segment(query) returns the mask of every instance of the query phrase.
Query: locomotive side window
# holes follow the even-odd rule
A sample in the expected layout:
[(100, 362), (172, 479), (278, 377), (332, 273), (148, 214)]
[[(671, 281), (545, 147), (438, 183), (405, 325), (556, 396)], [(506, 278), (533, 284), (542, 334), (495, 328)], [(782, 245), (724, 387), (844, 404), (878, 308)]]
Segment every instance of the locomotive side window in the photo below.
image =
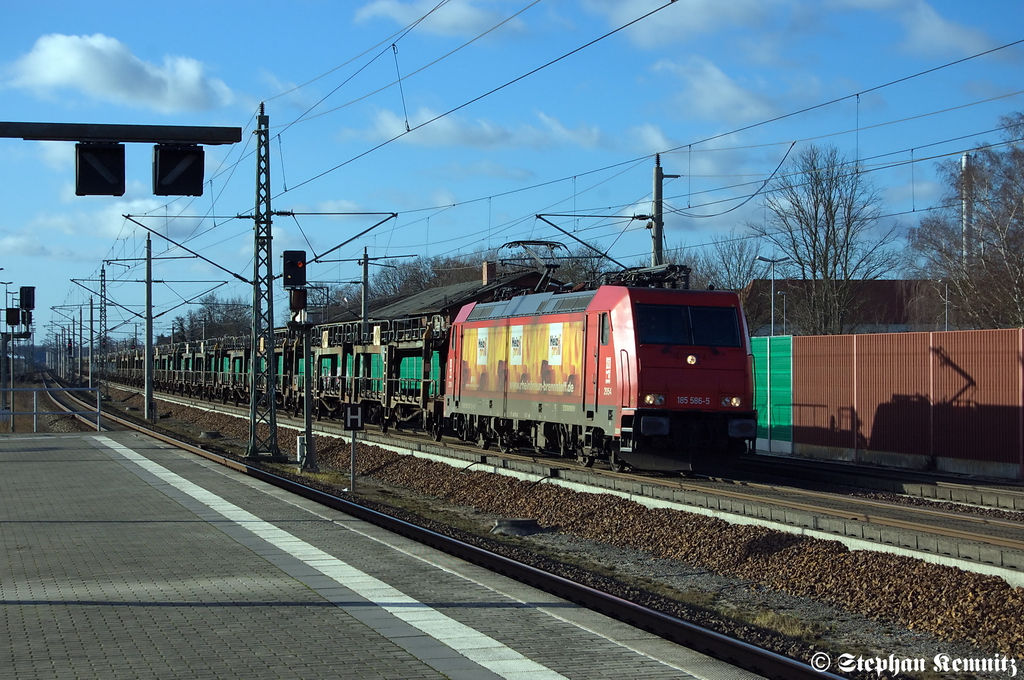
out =
[(609, 344), (610, 334), (609, 318), (607, 313), (602, 313), (600, 316), (600, 345), (605, 346)]
[(737, 347), (742, 346), (739, 331), (736, 310), (728, 307), (697, 307), (637, 304), (636, 311), (640, 344), (700, 345), (707, 346)]

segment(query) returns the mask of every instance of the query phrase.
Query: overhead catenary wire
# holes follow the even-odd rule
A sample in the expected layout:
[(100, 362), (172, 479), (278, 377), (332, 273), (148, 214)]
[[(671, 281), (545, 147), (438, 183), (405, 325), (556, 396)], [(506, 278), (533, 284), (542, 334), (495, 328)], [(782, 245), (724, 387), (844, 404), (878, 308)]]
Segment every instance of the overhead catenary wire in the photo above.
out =
[[(632, 26), (673, 4), (675, 0), (669, 2), (586, 43), (521, 75), (425, 121), (400, 134), (394, 136), (355, 156), (296, 185), (293, 190), (319, 179), (342, 168), (359, 159), (399, 139), (404, 136), (433, 123), (519, 82), (573, 55)], [(275, 198), (283, 194), (278, 194)]]
[[(937, 70), (966, 61), (966, 60), (989, 54), (1000, 49), (1011, 46), (1016, 45), (1024, 41), (1016, 41), (1016, 42), (986, 51), (977, 55), (973, 55), (969, 57), (951, 62), (947, 64), (923, 71), (916, 74), (899, 79), (888, 82), (888, 83), (864, 90), (857, 94), (867, 93), (887, 86), (905, 81), (918, 76), (926, 74), (931, 73)], [(941, 157), (943, 156), (932, 156), (925, 158), (917, 158), (916, 153), (912, 155), (916, 156), (910, 160), (912, 164), (914, 164), (927, 160)], [(512, 193), (518, 193), (518, 192), (527, 190), (529, 189), (522, 189), (509, 192), (505, 192), (502, 194), (494, 194), (494, 195), (474, 200), (484, 200), (484, 198), (490, 201), (492, 197), (497, 197), (501, 195), (506, 195)], [(846, 97), (837, 99), (830, 102), (826, 102), (822, 104), (818, 105), (818, 107), (823, 106), (840, 101), (844, 99), (849, 99), (851, 95)], [(560, 181), (565, 181), (564, 180), (553, 180), (542, 184), (534, 185), (534, 187), (529, 187), (532, 188), (553, 184)], [(788, 115), (795, 115), (811, 109), (803, 109), (800, 111), (794, 112), (783, 117), (788, 117)], [(1001, 95), (1001, 97), (1007, 97), (1014, 96), (1020, 94), (1020, 92), (1017, 92), (1006, 95)], [(896, 122), (900, 122), (912, 119), (917, 117), (915, 117), (908, 119), (901, 119), (901, 121), (894, 121), (885, 124), (895, 124)], [(835, 135), (848, 133), (849, 131), (845, 132), (841, 132), (831, 133), (827, 136), (833, 136)], [(730, 132), (725, 134), (731, 134), (735, 132), (745, 130), (750, 128), (748, 127), (744, 127), (739, 130)], [(780, 119), (779, 118), (775, 118), (767, 121), (763, 121), (760, 125)], [(692, 150), (695, 152), (699, 151), (704, 153), (718, 150)], [(575, 172), (572, 176), (574, 178), (581, 175), (586, 173)], [(883, 167), (897, 167), (901, 164), (889, 164)], [(463, 205), (468, 202), (461, 202), (450, 206), (446, 206), (449, 208), (455, 205)], [(615, 167), (618, 167), (622, 164), (617, 164), (614, 166), (608, 166), (602, 170)], [(920, 149), (927, 145), (915, 145), (915, 149)], [(692, 148), (692, 144), (691, 142), (687, 149), (689, 152)], [(870, 128), (860, 128), (858, 123), (857, 130), (866, 129)], [(738, 198), (734, 198), (732, 199), (725, 199), (728, 200), (741, 200)], [(576, 193), (574, 190), (573, 194), (574, 200), (576, 197)], [(421, 210), (432, 210), (429, 208), (422, 208)], [(824, 137), (820, 136), (815, 138), (808, 138), (811, 139), (816, 139)], [(683, 147), (675, 147), (675, 151), (681, 148)], [(522, 220), (518, 220), (517, 223), (522, 223)], [(964, 106), (969, 106), (974, 104), (968, 104)], [(990, 101), (994, 98), (983, 101)], [(744, 147), (733, 147), (736, 148), (746, 148)], [(452, 242), (458, 239), (451, 239)], [(947, 111), (952, 109), (946, 109), (943, 111)], [(898, 152), (889, 152), (893, 154)], [(202, 233), (205, 233), (210, 230), (207, 230)], [(933, 114), (926, 114), (929, 115), (935, 115)], [(811, 108), (817, 108), (816, 106)], [(701, 142), (695, 142), (699, 144)], [(937, 142), (933, 144), (939, 144)], [(648, 156), (643, 158), (649, 158)], [(720, 188), (715, 190), (721, 190)], [(701, 191), (696, 193), (702, 193)], [(953, 107), (956, 108), (961, 108), (959, 107)]]
[[(1024, 40), (1013, 42), (972, 55), (906, 76), (863, 90), (857, 94), (861, 94), (871, 92), (935, 72), (964, 62), (973, 59), (1022, 43)], [(856, 96), (856, 94), (835, 99), (811, 107), (807, 107), (803, 109), (747, 126), (698, 141), (689, 143), (686, 147), (688, 153), (692, 153), (693, 144), (698, 144), (759, 126), (805, 112), (833, 104), (850, 98)], [(416, 128), (422, 127), (474, 102), (538, 71), (588, 46), (601, 39), (630, 25), (629, 23), (583, 46), (524, 75), (463, 104), (420, 125), (416, 126)], [(504, 196), (531, 190), (558, 183), (566, 180), (566, 178), (558, 179), (536, 184), (526, 187), (466, 201), (459, 202), (448, 207), (454, 207), (454, 205), (464, 205), (475, 202)], [(321, 174), (306, 180), (299, 185), (292, 187), (292, 190), (321, 177), (351, 162), (376, 150), (403, 135), (398, 135), (375, 147)], [(575, 178), (580, 175), (600, 172), (617, 167), (627, 163), (640, 162), (651, 157), (645, 156), (638, 159), (631, 159), (631, 161), (627, 161), (584, 173), (577, 173), (571, 176)], [(1003, 95), (965, 105), (963, 106), (970, 106), (1020, 94), (1022, 92), (1017, 92), (1009, 94)], [(848, 131), (807, 138), (807, 140), (819, 139), (828, 136), (833, 136), (850, 132)], [(913, 119), (918, 117), (913, 117), (869, 127), (878, 127), (882, 125), (898, 123)], [(757, 146), (768, 146), (766, 145), (749, 145), (751, 146), (728, 147), (732, 149), (753, 148)], [(682, 149), (683, 145), (663, 152), (661, 153), (671, 153)], [(938, 112), (933, 112), (925, 115), (936, 115), (936, 114), (962, 107), (954, 107)], [(417, 210), (432, 210), (435, 208), (423, 208), (406, 212), (414, 212)], [(634, 23), (646, 17), (642, 17), (630, 23)], [(711, 151), (720, 151), (718, 150), (708, 150)], [(663, 6), (657, 9), (663, 9)]]

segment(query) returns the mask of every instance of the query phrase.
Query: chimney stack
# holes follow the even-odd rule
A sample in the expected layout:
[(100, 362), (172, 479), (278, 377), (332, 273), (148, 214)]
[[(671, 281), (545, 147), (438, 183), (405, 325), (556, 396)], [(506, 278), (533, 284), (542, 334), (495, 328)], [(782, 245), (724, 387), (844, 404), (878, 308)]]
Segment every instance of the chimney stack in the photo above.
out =
[(496, 269), (496, 263), (484, 261), (482, 268), (482, 284), (487, 285), (494, 282), (497, 278)]

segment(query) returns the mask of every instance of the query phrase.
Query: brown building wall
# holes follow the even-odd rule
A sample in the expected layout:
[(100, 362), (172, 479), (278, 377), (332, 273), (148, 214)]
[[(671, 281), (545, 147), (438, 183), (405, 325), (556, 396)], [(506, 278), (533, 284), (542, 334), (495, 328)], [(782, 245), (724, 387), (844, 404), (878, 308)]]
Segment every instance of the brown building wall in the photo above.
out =
[(1021, 464), (1022, 367), (1021, 350), (1022, 329), (963, 332), (934, 333), (931, 346), (934, 381), (933, 389), (935, 448), (936, 455), (961, 459)]
[(857, 408), (861, 423), (865, 450), (900, 453), (917, 456), (928, 456), (931, 450), (929, 387), (930, 380), (929, 333), (900, 333), (856, 336), (856, 362)]
[(793, 338), (793, 406), (792, 410), (794, 443), (852, 451), (855, 447), (856, 429), (854, 425), (853, 336), (798, 336)]
[(1021, 478), (1024, 471), (1024, 329), (1007, 330), (831, 336), (799, 336), (793, 338), (793, 440), (795, 453), (863, 462)]

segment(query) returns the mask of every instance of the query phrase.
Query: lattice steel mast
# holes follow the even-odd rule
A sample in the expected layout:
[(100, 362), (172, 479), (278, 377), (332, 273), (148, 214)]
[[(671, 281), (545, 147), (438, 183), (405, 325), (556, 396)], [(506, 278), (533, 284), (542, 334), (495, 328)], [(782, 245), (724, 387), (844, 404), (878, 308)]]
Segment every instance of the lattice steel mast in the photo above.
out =
[[(277, 440), (274, 336), (271, 210), (269, 119), (261, 102), (257, 123), (257, 168), (256, 201), (254, 219), (255, 244), (254, 255), (252, 343), (250, 373), (250, 436), (247, 456), (252, 457), (267, 455), (275, 459), (282, 459)], [(260, 425), (264, 425), (267, 432), (261, 432)]]

